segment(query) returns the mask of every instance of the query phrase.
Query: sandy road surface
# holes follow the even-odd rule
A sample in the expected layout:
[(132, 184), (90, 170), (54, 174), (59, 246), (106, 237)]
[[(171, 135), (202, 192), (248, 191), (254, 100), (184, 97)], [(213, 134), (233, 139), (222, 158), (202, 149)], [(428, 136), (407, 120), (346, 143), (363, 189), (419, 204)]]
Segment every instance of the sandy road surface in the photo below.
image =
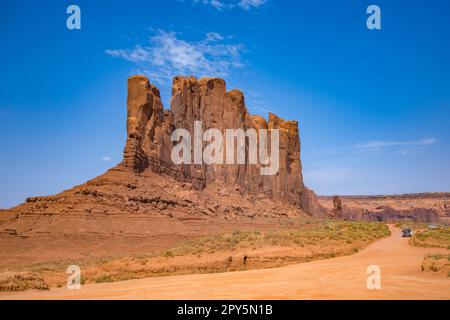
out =
[[(437, 250), (410, 247), (407, 239), (400, 238), (400, 230), (391, 226), (392, 236), (373, 243), (364, 250), (355, 255), (294, 265), (278, 268), (214, 274), (188, 275), (150, 278), (111, 283), (85, 285), (79, 290), (69, 290), (65, 288), (53, 289), (46, 292), (31, 291), (8, 294), (0, 294), (0, 299), (450, 299), (450, 277), (429, 274), (421, 272), (421, 264), (424, 254)], [(367, 275), (366, 270), (369, 265), (378, 265), (381, 269), (381, 290), (368, 290), (366, 285)]]

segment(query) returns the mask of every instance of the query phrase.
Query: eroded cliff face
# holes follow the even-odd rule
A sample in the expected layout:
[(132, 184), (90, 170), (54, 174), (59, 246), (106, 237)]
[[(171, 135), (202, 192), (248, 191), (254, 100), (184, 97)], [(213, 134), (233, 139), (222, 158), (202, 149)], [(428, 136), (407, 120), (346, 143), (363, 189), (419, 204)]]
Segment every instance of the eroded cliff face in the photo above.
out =
[(450, 193), (420, 193), (416, 194), (390, 195), (354, 196), (322, 196), (318, 199), (323, 206), (332, 212), (334, 217), (341, 218), (346, 220), (390, 222), (399, 221), (412, 221), (421, 223), (430, 222), (446, 222), (450, 221)]
[[(300, 155), (300, 144), (298, 124), (296, 121), (286, 121), (273, 114), (269, 114), (268, 121), (258, 115), (250, 115), (245, 105), (244, 94), (238, 90), (227, 91), (224, 79), (214, 78), (174, 77), (170, 110), (163, 110), (159, 91), (145, 76), (137, 75), (129, 78), (128, 85), (127, 116), (127, 138), (122, 165), (137, 173), (147, 170), (168, 175), (182, 182), (190, 182), (198, 189), (203, 189), (208, 183), (217, 182), (227, 185), (235, 185), (250, 193), (263, 193), (270, 197), (284, 199), (312, 214), (319, 215), (322, 209), (313, 192), (304, 187)], [(241, 129), (245, 131), (249, 129), (268, 129), (267, 145), (270, 146), (270, 132), (274, 129), (279, 129), (279, 169), (276, 175), (262, 175), (260, 171), (262, 165), (249, 163), (249, 142), (247, 138), (245, 148), (245, 162), (241, 164), (204, 164), (187, 164), (175, 165), (171, 159), (171, 153), (175, 143), (170, 139), (174, 129), (187, 129), (194, 138), (196, 121), (201, 121), (202, 131), (213, 128), (220, 130), (225, 138), (227, 129)], [(225, 140), (223, 149), (227, 148)]]
[[(22, 262), (33, 263), (64, 259), (69, 260), (97, 256), (126, 255), (170, 248), (179, 242), (204, 236), (239, 230), (270, 230), (286, 226), (287, 219), (310, 215), (319, 216), (325, 214), (313, 192), (304, 187), (301, 173), (300, 146), (297, 122), (284, 120), (272, 114), (267, 119), (247, 113), (243, 92), (236, 90), (227, 92), (224, 80), (207, 78), (198, 80), (191, 77), (178, 77), (174, 79), (171, 110), (164, 110), (158, 89), (142, 76), (132, 76), (128, 82), (127, 121), (127, 138), (122, 162), (101, 175), (79, 185), (54, 195), (28, 198), (25, 203), (0, 213), (0, 266)], [(215, 128), (221, 132), (227, 129), (279, 129), (280, 151), (278, 176), (260, 175), (260, 165), (245, 161), (241, 164), (188, 164), (174, 165), (171, 156), (175, 144), (170, 137), (176, 128), (183, 128), (192, 134), (197, 120), (202, 122), (202, 129)], [(248, 157), (248, 144), (242, 145)]]

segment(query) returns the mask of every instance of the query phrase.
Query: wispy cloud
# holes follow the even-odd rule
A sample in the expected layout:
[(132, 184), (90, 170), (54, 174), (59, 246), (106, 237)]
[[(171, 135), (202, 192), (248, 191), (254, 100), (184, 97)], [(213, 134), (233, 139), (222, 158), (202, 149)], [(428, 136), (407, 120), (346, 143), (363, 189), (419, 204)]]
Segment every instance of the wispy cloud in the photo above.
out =
[(157, 30), (149, 39), (148, 45), (137, 45), (131, 49), (109, 49), (105, 52), (111, 56), (121, 58), (134, 63), (139, 72), (145, 73), (151, 77), (154, 81), (165, 83), (176, 75), (215, 76), (226, 77), (232, 68), (241, 68), (246, 65), (241, 55), (245, 49), (245, 45), (238, 43), (230, 43), (231, 37), (226, 37), (218, 33), (208, 32), (203, 39), (199, 41), (189, 41), (181, 39), (178, 33), (161, 30)]
[(432, 138), (423, 139), (414, 141), (389, 141), (375, 140), (356, 144), (352, 148), (358, 153), (379, 153), (385, 150), (391, 151), (395, 153), (408, 153), (411, 149), (415, 149), (419, 147), (435, 144), (438, 139)]
[(336, 147), (330, 150), (323, 152), (315, 152), (318, 153), (324, 153), (336, 155), (343, 154), (350, 154), (373, 155), (385, 153), (389, 153), (402, 154), (404, 155), (409, 154), (414, 151), (435, 144), (438, 140), (435, 138), (423, 138), (425, 139), (406, 141), (395, 141), (373, 140), (364, 142), (360, 142), (353, 145), (349, 145), (340, 147)]
[(266, 3), (268, 1), (266, 0), (242, 0), (239, 2), (239, 6), (244, 9), (246, 10), (250, 10), (252, 8), (256, 8), (260, 7)]
[(113, 159), (109, 156), (105, 156), (101, 157), (101, 160), (104, 161), (108, 162), (112, 160)]
[(269, 0), (236, 0), (232, 1), (228, 0), (193, 0), (194, 5), (198, 3), (212, 7), (219, 11), (222, 11), (227, 9), (240, 8), (248, 11), (254, 8), (258, 8), (264, 5)]
[(194, 3), (201, 3), (201, 4), (210, 6), (220, 11), (225, 9), (229, 7), (229, 4), (222, 0), (193, 0)]
[(270, 112), (276, 112), (273, 107), (268, 104), (262, 99), (261, 95), (254, 91), (250, 90), (248, 90), (247, 92), (246, 90), (245, 101), (247, 106), (252, 113), (256, 113), (267, 114)]

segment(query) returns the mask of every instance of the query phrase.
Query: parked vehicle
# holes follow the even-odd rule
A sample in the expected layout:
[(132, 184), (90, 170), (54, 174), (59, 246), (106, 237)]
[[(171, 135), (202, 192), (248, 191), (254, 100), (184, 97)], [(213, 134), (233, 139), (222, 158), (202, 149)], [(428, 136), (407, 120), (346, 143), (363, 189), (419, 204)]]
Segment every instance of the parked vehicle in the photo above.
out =
[(403, 227), (402, 232), (402, 237), (411, 237), (413, 234), (412, 228), (410, 227)]

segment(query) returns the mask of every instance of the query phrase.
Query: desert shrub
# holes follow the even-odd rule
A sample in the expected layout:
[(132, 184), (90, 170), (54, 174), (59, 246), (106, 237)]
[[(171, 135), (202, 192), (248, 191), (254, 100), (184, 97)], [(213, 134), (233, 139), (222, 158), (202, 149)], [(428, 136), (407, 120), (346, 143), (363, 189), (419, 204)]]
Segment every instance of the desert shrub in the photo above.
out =
[(166, 250), (165, 252), (165, 256), (168, 257), (172, 257), (174, 255), (172, 251), (170, 250)]
[(331, 242), (337, 245), (346, 245), (354, 243), (356, 241), (366, 242), (375, 240), (390, 235), (389, 229), (385, 224), (372, 222), (363, 222), (341, 221), (332, 220), (328, 221), (313, 221), (308, 220), (299, 225), (297, 228), (279, 229), (264, 231), (244, 231), (240, 230), (224, 234), (219, 234), (203, 237), (199, 239), (188, 241), (162, 252), (163, 256), (170, 257), (191, 254), (199, 255), (205, 253), (210, 253), (242, 249), (247, 248), (257, 249), (266, 246), (289, 246), (294, 247), (317, 246), (322, 246), (327, 247)]
[(101, 276), (96, 278), (95, 281), (97, 283), (102, 283), (113, 282), (114, 280), (111, 276), (107, 275), (101, 275)]
[(437, 253), (438, 254), (430, 254), (426, 255), (426, 258), (428, 258), (436, 260), (442, 259), (446, 256), (445, 255)]
[(415, 246), (424, 247), (448, 248), (450, 248), (450, 229), (447, 227), (439, 227), (435, 229), (424, 229), (417, 231), (413, 236), (410, 243)]
[(32, 273), (27, 272), (23, 273), (8, 273), (1, 278), (0, 279), (0, 291), (22, 291), (30, 289), (47, 290), (49, 289), (48, 285), (39, 275)]

